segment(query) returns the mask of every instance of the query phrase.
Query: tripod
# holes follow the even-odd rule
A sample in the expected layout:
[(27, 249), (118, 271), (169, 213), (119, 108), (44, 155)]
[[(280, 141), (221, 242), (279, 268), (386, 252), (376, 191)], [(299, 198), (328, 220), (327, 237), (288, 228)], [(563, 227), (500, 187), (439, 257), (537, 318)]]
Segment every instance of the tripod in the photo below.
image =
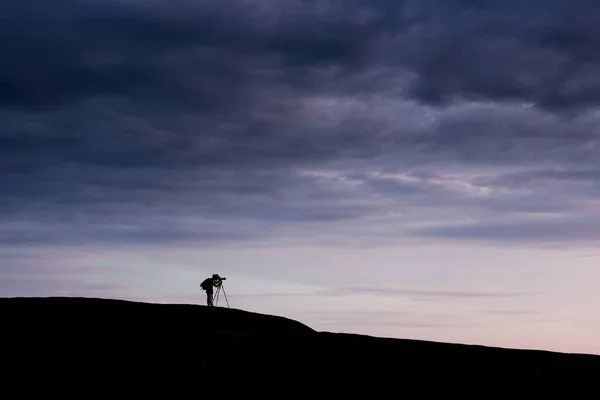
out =
[(228, 309), (229, 307), (230, 309), (228, 301), (223, 285), (222, 281), (217, 287), (213, 300), (213, 302), (215, 306), (217, 305), (220, 293), (222, 291), (226, 301)]

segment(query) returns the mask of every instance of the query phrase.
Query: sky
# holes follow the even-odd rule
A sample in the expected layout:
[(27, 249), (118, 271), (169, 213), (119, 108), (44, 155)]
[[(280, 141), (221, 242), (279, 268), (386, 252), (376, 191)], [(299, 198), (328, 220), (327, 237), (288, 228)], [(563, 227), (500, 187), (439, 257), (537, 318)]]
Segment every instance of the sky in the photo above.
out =
[(0, 11), (0, 297), (84, 296), (164, 303), (206, 304), (198, 283), (215, 272), (227, 278), (218, 305), (289, 317), (318, 330), (491, 346), (600, 354), (600, 52), (600, 2), (594, 0), (55, 0), (3, 0)]

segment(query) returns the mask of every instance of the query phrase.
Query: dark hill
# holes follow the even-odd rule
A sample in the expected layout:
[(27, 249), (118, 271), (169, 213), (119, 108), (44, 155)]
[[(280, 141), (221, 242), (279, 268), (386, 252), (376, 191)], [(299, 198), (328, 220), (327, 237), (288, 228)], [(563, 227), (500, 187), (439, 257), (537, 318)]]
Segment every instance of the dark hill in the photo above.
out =
[(212, 308), (188, 304), (159, 304), (110, 299), (55, 297), (48, 298), (0, 298), (3, 315), (15, 322), (15, 329), (20, 325), (51, 326), (62, 335), (78, 332), (77, 334), (121, 336), (135, 334), (154, 334), (203, 335), (219, 333), (224, 334), (242, 333), (246, 335), (264, 336), (273, 335), (281, 336), (314, 333), (313, 329), (296, 321), (281, 317), (261, 314), (235, 309), (216, 307)]
[[(456, 374), (464, 377), (482, 373), (503, 379), (526, 378), (530, 381), (559, 372), (564, 380), (567, 372), (600, 371), (600, 356), (490, 347), (318, 332), (299, 322), (285, 318), (220, 307), (210, 308), (204, 306), (176, 304), (156, 304), (106, 299), (76, 298), (1, 298), (0, 313), (4, 350), (3, 364), (28, 376), (35, 371), (49, 379), (92, 382), (116, 385), (115, 380), (128, 383), (145, 381), (137, 390), (148, 392), (150, 383), (178, 382), (172, 390), (190, 389), (196, 394), (203, 377), (221, 377), (223, 386), (239, 384), (239, 379), (253, 377), (264, 381), (265, 385), (315, 384), (344, 393), (355, 394), (357, 382), (370, 382), (376, 386), (402, 384), (411, 387), (425, 377), (430, 379)], [(420, 388), (431, 390), (436, 386)], [(294, 397), (293, 390), (287, 394)]]

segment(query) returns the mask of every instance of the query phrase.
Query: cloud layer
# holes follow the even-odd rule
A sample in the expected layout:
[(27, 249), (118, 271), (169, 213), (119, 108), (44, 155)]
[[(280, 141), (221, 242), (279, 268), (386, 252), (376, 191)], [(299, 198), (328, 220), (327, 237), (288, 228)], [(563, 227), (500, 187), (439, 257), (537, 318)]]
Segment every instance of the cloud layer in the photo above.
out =
[(209, 244), (256, 239), (374, 243), (410, 237), (527, 241), (594, 241), (600, 237), (596, 214), (600, 165), (597, 157), (600, 87), (597, 21), (600, 5), (593, 1), (433, 1), (205, 1), (61, 0), (52, 2), (7, 0), (0, 8), (6, 20), (0, 27), (0, 243), (6, 245), (66, 245), (136, 243)]

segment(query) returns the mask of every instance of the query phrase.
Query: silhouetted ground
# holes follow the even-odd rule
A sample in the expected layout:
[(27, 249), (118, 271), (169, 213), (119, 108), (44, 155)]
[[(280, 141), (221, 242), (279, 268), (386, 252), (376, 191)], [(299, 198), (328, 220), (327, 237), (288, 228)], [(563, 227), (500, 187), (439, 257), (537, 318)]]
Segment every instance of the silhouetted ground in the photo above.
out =
[[(180, 398), (173, 393), (189, 393), (194, 397), (203, 397), (203, 386), (216, 380), (208, 389), (214, 395), (227, 397), (235, 391), (249, 391), (245, 396), (255, 397), (285, 389), (285, 398), (299, 396), (300, 391), (358, 396), (360, 391), (383, 390), (419, 390), (419, 398), (428, 392), (442, 390), (464, 394), (469, 390), (478, 394), (477, 386), (489, 381), (498, 387), (482, 389), (486, 397), (502, 388), (521, 392), (528, 383), (540, 394), (538, 384), (551, 377), (584, 376), (586, 372), (600, 372), (600, 356), (498, 348), (412, 340), (380, 338), (361, 335), (318, 332), (299, 322), (285, 318), (220, 307), (209, 308), (201, 305), (155, 304), (105, 299), (75, 298), (0, 298), (0, 313), (4, 348), (3, 363), (6, 371), (2, 376), (14, 384), (22, 379), (30, 383), (33, 376), (74, 392), (81, 388), (84, 399), (109, 388), (115, 397), (132, 389), (139, 395), (155, 397), (159, 387), (169, 387), (169, 398)], [(36, 387), (27, 383), (20, 388), (47, 390), (48, 386)], [(451, 386), (440, 386), (439, 378), (448, 378)], [(252, 390), (243, 380), (253, 382)]]

